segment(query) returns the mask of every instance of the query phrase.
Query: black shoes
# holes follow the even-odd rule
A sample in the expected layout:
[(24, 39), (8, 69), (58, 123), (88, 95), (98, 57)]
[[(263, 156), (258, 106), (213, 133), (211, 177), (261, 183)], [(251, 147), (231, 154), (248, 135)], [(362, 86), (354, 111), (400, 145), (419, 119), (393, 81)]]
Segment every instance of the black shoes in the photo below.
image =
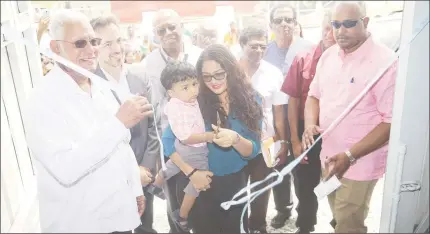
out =
[(279, 210), (277, 214), (271, 221), (271, 226), (276, 229), (278, 229), (284, 226), (286, 221), (291, 217), (291, 211), (283, 212), (279, 212)]
[(184, 218), (180, 217), (179, 210), (179, 209), (172, 212), (171, 216), (174, 222), (178, 225), (180, 229), (185, 232), (189, 232), (191, 230), (188, 224), (188, 220)]

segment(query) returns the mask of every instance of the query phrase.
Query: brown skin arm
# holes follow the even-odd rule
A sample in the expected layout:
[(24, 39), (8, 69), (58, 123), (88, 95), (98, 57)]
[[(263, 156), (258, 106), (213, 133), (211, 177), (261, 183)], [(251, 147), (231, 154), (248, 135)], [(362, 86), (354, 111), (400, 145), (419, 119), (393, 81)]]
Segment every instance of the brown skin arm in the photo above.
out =
[(291, 140), (292, 143), (300, 143), (300, 138), (298, 133), (299, 113), (299, 98), (291, 97), (289, 98), (288, 107), (288, 119), (290, 128)]
[(361, 140), (353, 146), (350, 150), (350, 151), (354, 158), (358, 159), (365, 156), (378, 149), (385, 145), (389, 140), (391, 124), (389, 123), (381, 123), (378, 125), (369, 133)]
[(319, 101), (317, 98), (310, 96), (308, 96), (305, 105), (305, 109), (304, 113), (305, 119), (305, 124), (304, 128), (307, 129), (308, 126), (313, 125), (317, 125), (318, 121), (319, 113)]

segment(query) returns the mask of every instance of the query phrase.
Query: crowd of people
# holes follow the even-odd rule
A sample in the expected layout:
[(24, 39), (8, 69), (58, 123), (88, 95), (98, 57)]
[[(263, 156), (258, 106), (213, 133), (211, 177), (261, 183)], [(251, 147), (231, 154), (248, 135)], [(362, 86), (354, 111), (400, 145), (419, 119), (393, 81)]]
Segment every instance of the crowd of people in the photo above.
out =
[[(298, 201), (296, 225), (298, 233), (312, 233), (317, 223), (318, 200), (313, 190), (322, 181), (336, 175), (342, 185), (328, 197), (333, 217), (331, 224), (336, 233), (367, 233), (365, 223), (374, 186), (385, 172), (397, 63), (393, 64), (355, 107), (320, 143), (313, 142), (366, 86), (388, 60), (394, 58), (394, 52), (373, 39), (367, 28), (369, 22), (363, 2), (338, 2), (334, 8), (326, 12), (321, 20), (321, 38), (317, 45), (304, 39), (295, 9), (289, 5), (280, 4), (271, 9), (269, 23), (274, 40), (263, 25), (252, 24), (240, 30), (232, 23), (230, 32), (225, 35), (223, 44), (217, 42), (217, 25), (212, 21), (204, 22), (192, 32), (190, 42), (185, 40), (181, 17), (172, 9), (159, 10), (152, 21), (156, 44), (151, 49), (148, 37), (143, 44), (135, 38), (133, 27), (129, 27), (127, 40), (121, 33), (118, 20), (113, 16), (102, 16), (91, 20), (81, 13), (71, 10), (60, 10), (40, 24), (40, 41), (44, 30), (49, 32), (49, 50), (97, 76), (89, 77), (63, 64), (47, 60), (53, 66), (30, 96), (23, 115), (28, 145), (35, 160), (38, 184), (41, 232), (92, 232), (157, 233), (153, 228), (154, 195), (165, 200), (171, 233), (239, 233), (243, 204), (223, 210), (219, 204), (229, 200), (249, 182), (260, 181), (274, 170), (281, 170), (315, 143), (302, 162), (272, 190), (277, 213), (269, 225), (280, 229), (293, 214), (292, 179)], [(243, 220), (246, 230), (252, 233), (267, 233), (266, 217), (270, 194), (268, 190), (251, 204), (250, 212)], [(272, 158), (266, 142), (277, 142), (281, 146)], [(232, 51), (235, 44), (240, 46), (240, 54)], [(257, 190), (268, 184), (261, 184)]]

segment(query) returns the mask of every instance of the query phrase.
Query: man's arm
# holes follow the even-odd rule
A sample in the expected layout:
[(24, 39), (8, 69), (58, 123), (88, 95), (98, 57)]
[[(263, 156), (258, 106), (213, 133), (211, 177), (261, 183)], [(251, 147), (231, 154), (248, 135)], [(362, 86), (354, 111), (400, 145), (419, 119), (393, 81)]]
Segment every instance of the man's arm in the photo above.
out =
[(100, 125), (98, 129), (91, 131), (87, 137), (77, 140), (71, 139), (69, 130), (70, 128), (64, 120), (64, 118), (54, 111), (44, 107), (33, 107), (37, 104), (29, 105), (23, 116), (25, 125), (27, 143), (34, 156), (51, 175), (64, 187), (71, 187), (75, 185), (82, 179), (106, 163), (119, 145), (127, 140), (129, 131), (119, 119), (113, 115)]
[(288, 106), (288, 118), (290, 130), (291, 140), (292, 143), (300, 142), (300, 138), (298, 132), (298, 128), (300, 112), (300, 100), (302, 93), (302, 88), (300, 84), (300, 80), (302, 80), (303, 60), (301, 56), (297, 55), (294, 59), (282, 86), (281, 90), (290, 96)]
[(319, 99), (316, 98), (312, 96), (308, 96), (305, 105), (305, 112), (304, 110), (305, 118), (305, 129), (309, 126), (318, 124), (319, 110)]
[(350, 153), (357, 159), (362, 157), (378, 149), (386, 144), (389, 140), (391, 124), (393, 103), (394, 103), (395, 80), (397, 76), (397, 72), (398, 62), (396, 61), (387, 71), (381, 78), (374, 86), (370, 91), (375, 98), (378, 112), (381, 116), (382, 122), (378, 125), (368, 134), (361, 140), (357, 143), (350, 149)]

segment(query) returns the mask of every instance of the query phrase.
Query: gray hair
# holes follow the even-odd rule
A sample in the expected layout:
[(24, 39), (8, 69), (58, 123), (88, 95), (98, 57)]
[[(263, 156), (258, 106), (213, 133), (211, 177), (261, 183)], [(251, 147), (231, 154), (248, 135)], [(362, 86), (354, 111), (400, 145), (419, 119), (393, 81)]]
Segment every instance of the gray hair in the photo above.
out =
[(89, 22), (89, 20), (86, 15), (80, 12), (71, 10), (69, 9), (61, 9), (57, 11), (56, 11), (54, 15), (51, 17), (50, 22), (49, 28), (50, 34), (53, 40), (63, 40), (64, 38), (64, 25), (70, 23), (82, 22), (83, 23)]
[(256, 37), (267, 37), (267, 30), (261, 25), (252, 25), (245, 28), (245, 29), (241, 31), (240, 35), (239, 40), (240, 45), (242, 46), (246, 45), (251, 38)]
[(118, 28), (119, 26), (119, 22), (115, 15), (108, 15), (106, 16), (102, 16), (95, 18), (90, 21), (91, 26), (93, 27), (94, 31), (96, 31), (99, 29), (104, 28), (112, 24), (117, 26)]

